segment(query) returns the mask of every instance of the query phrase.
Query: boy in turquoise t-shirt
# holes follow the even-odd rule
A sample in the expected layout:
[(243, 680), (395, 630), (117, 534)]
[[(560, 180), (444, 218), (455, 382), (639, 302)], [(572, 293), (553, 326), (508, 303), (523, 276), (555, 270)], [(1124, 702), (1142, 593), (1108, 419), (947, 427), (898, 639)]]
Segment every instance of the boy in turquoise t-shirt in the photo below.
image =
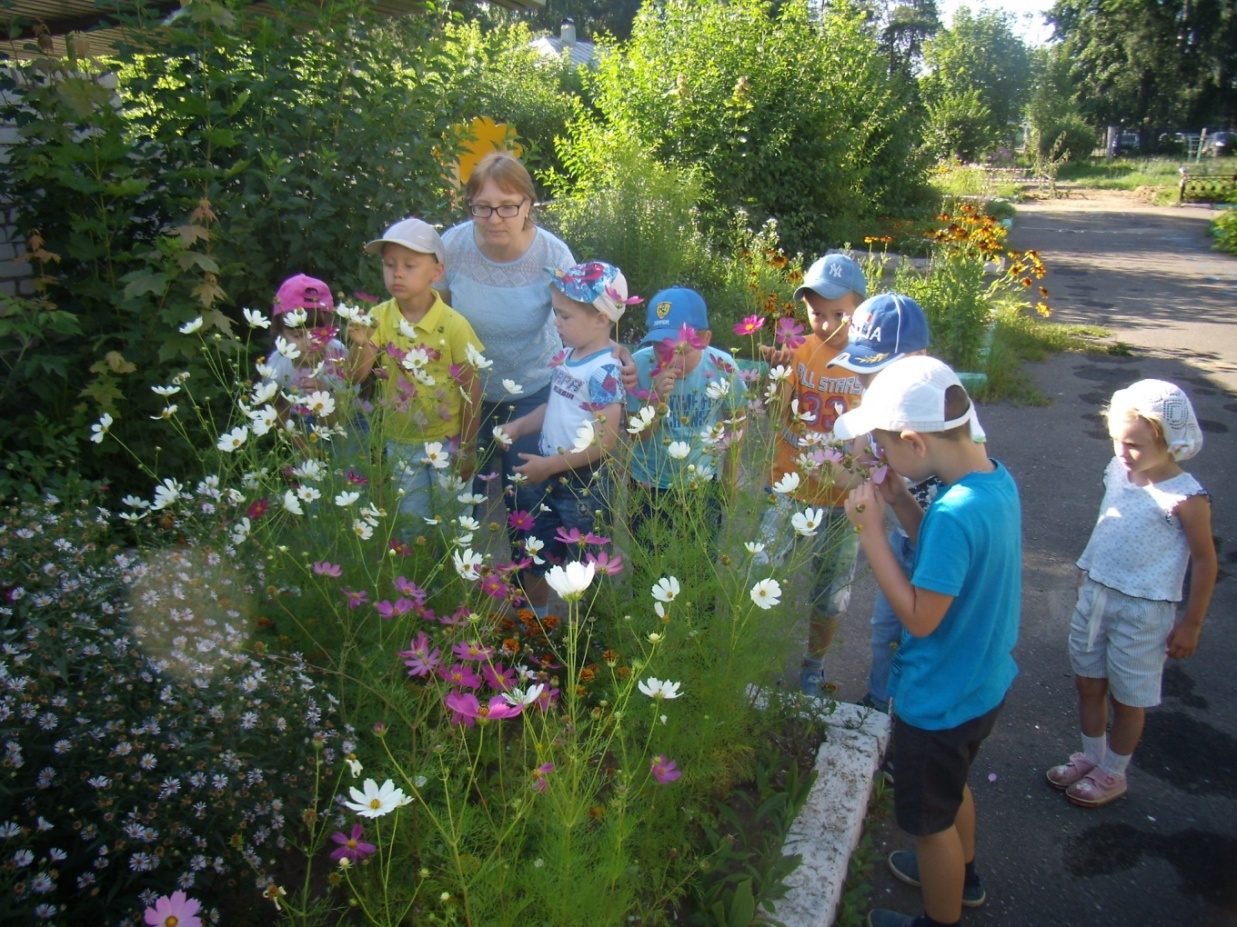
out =
[(733, 356), (712, 346), (707, 307), (702, 295), (689, 288), (675, 287), (660, 291), (649, 301), (646, 320), (647, 331), (633, 357), (639, 385), (628, 397), (629, 433), (634, 436), (630, 466), (632, 479), (643, 489), (643, 496), (632, 517), (633, 536), (651, 517), (689, 510), (703, 512), (701, 526), (709, 533), (700, 540), (715, 547), (722, 515), (719, 481), (733, 476), (730, 452), (744, 425), (745, 388)]

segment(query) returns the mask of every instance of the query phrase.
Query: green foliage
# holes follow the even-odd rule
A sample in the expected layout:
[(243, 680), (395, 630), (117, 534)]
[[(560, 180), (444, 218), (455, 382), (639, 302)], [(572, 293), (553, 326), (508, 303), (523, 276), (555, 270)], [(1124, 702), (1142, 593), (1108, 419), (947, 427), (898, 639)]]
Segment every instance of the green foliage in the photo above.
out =
[(936, 158), (971, 161), (1001, 138), (993, 135), (991, 110), (984, 104), (980, 90), (974, 87), (955, 91), (947, 91), (931, 94), (926, 105), (925, 146)]
[(1237, 210), (1229, 209), (1224, 211), (1212, 221), (1212, 233), (1215, 238), (1215, 248), (1233, 254), (1237, 254)]
[(746, 0), (724, 5), (696, 0), (676, 0), (658, 7), (647, 6), (636, 20), (631, 42), (620, 52), (604, 57), (595, 77), (595, 119), (603, 130), (589, 136), (603, 158), (619, 146), (636, 144), (661, 162), (700, 172), (706, 225), (724, 228), (736, 207), (746, 209), (757, 223), (773, 215), (789, 248), (817, 251), (859, 233), (866, 217), (904, 209), (922, 183), (909, 132), (909, 119), (902, 86), (892, 81), (860, 14), (847, 5), (830, 6), (820, 24), (809, 23), (803, 4), (786, 4), (777, 12), (763, 0)]
[[(134, 447), (153, 450), (150, 421), (164, 405), (148, 390), (179, 372), (203, 375), (192, 340), (175, 334), (175, 326), (201, 315), (208, 331), (227, 335), (242, 305), (266, 306), (281, 279), (296, 272), (312, 272), (338, 289), (375, 288), (376, 272), (358, 246), (393, 219), (412, 213), (445, 216), (449, 191), (440, 159), (451, 155), (447, 129), (459, 108), (438, 31), (441, 18), (433, 5), (420, 15), (379, 23), (367, 3), (349, 0), (328, 6), (277, 3), (273, 15), (211, 2), (194, 3), (162, 30), (141, 32), (149, 13), (139, 2), (117, 13), (132, 38), (108, 65), (37, 58), (3, 72), (4, 117), (15, 123), (21, 142), (10, 149), (0, 194), (13, 205), (14, 223), (23, 237), (37, 236), (38, 299), (22, 305), (36, 309), (37, 332), (26, 325), (24, 348), (4, 355), (11, 368), (0, 417), (6, 465), (26, 453), (45, 456), (57, 434), (38, 431), (40, 419), (77, 434), (102, 410), (116, 415), (118, 432)], [(117, 467), (111, 451), (87, 455), (68, 438), (66, 447), (88, 477), (118, 476), (122, 489), (135, 474)]]

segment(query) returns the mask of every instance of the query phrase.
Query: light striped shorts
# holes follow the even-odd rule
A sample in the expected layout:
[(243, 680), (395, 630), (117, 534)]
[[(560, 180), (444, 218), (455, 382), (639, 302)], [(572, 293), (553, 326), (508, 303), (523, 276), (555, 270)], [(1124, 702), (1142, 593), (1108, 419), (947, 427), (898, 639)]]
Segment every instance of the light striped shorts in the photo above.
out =
[(1083, 677), (1108, 679), (1110, 695), (1127, 706), (1145, 708), (1160, 705), (1162, 672), (1167, 655), (1167, 640), (1176, 620), (1176, 603), (1132, 597), (1084, 577), (1070, 626), (1069, 643), (1071, 663), (1075, 674)]

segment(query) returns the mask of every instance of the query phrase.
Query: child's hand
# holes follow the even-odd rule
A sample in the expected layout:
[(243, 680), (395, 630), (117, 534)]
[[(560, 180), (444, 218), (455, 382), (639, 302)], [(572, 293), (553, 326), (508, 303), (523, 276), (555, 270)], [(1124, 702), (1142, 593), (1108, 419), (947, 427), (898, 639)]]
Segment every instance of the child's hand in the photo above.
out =
[(682, 374), (676, 366), (669, 366), (657, 372), (653, 383), (658, 399), (664, 402), (674, 390), (676, 385)]
[(354, 322), (348, 325), (347, 332), (349, 340), (354, 346), (363, 347), (371, 343), (371, 329)]
[(551, 458), (533, 454), (519, 453), (518, 456), (525, 462), (513, 468), (515, 473), (523, 475), (532, 483), (543, 483), (557, 472), (552, 466), (554, 462)]
[(860, 531), (866, 530), (880, 531), (883, 526), (886, 504), (877, 486), (869, 481), (865, 481), (850, 491), (845, 502), (845, 509), (848, 520)]
[(1201, 630), (1201, 627), (1192, 623), (1184, 622), (1175, 626), (1170, 633), (1167, 640), (1167, 648), (1168, 656), (1174, 659), (1184, 659), (1193, 655), (1196, 651)]
[(767, 345), (760, 345), (760, 351), (763, 358), (769, 363), (771, 367), (781, 365), (788, 366), (792, 364), (793, 360), (793, 351), (786, 349), (780, 349)]

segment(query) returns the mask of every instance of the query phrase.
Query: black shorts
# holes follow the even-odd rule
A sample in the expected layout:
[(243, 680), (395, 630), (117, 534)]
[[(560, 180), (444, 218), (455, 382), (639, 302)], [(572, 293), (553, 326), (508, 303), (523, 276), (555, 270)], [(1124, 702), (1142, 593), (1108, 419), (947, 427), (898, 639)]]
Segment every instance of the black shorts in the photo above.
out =
[(988, 713), (951, 729), (927, 730), (911, 726), (894, 716), (893, 747), (895, 759), (894, 793), (895, 815), (899, 827), (913, 836), (920, 837), (936, 834), (953, 826), (961, 803), (970, 766), (978, 754), (980, 746), (992, 730), (1004, 702)]

